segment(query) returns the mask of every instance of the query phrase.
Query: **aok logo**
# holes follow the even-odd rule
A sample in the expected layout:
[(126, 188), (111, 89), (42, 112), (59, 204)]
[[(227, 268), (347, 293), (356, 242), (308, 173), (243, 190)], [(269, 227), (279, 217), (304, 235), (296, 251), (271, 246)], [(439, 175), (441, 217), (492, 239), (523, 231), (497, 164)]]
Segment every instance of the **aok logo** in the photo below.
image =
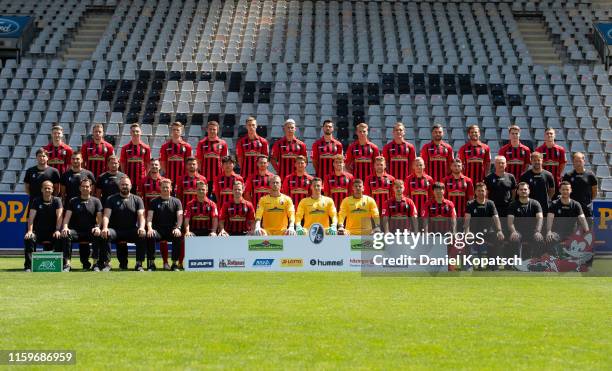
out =
[(14, 223), (18, 222), (23, 223), (27, 222), (27, 214), (25, 205), (28, 204), (21, 201), (11, 200), (13, 201), (0, 201), (0, 223), (6, 222), (10, 223)]
[(20, 26), (17, 22), (8, 19), (2, 18), (0, 18), (0, 34), (8, 34), (16, 32), (19, 30)]
[(42, 262), (38, 265), (38, 270), (41, 271), (52, 271), (56, 269), (55, 262), (47, 260)]

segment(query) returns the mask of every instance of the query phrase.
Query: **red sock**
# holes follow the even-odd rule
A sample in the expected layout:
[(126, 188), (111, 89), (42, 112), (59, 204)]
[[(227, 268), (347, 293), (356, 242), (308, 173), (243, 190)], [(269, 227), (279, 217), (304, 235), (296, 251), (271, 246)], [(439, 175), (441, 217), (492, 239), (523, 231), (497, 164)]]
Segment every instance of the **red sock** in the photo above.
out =
[(159, 245), (160, 247), (160, 251), (163, 261), (164, 264), (168, 264), (168, 245), (167, 241), (160, 241)]

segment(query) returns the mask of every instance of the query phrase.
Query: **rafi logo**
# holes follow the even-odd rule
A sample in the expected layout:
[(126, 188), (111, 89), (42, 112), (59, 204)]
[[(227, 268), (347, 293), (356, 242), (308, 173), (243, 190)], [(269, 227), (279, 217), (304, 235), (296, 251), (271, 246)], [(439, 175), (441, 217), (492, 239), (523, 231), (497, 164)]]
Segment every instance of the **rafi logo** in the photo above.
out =
[(253, 264), (253, 267), (271, 267), (274, 261), (274, 259), (256, 259)]
[(191, 258), (188, 262), (188, 267), (192, 269), (196, 269), (213, 268), (214, 266), (214, 259), (195, 259), (191, 260)]
[(284, 258), (282, 259), (281, 260), (281, 267), (302, 267), (303, 265), (303, 259), (298, 259)]
[(315, 244), (318, 244), (322, 242), (324, 238), (324, 229), (322, 225), (318, 223), (315, 223), (311, 225), (309, 232), (309, 237), (311, 242)]
[(2, 18), (0, 18), (0, 34), (9, 34), (17, 32), (21, 26), (16, 22), (8, 19)]
[(248, 249), (251, 251), (279, 251), (283, 250), (283, 239), (271, 239), (269, 240), (248, 240)]
[(240, 258), (240, 259), (235, 258), (233, 259), (220, 259), (219, 262), (219, 268), (244, 268), (245, 266), (245, 259)]

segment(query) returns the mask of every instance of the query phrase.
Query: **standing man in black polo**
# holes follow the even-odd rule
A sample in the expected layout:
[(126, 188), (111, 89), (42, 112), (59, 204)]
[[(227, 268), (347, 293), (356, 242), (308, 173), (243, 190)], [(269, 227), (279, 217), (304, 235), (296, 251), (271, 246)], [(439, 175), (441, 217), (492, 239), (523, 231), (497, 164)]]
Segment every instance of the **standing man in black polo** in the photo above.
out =
[(550, 202), (556, 191), (555, 186), (555, 181), (553, 175), (548, 171), (543, 169), (543, 155), (539, 152), (532, 152), (530, 156), (531, 162), (531, 168), (524, 172), (521, 176), (520, 181), (529, 184), (530, 193), (531, 197), (539, 202), (542, 208), (543, 214), (547, 214)]
[[(61, 199), (53, 196), (53, 183), (48, 180), (44, 180), (41, 186), (41, 196), (35, 198), (31, 201), (27, 225), (27, 231), (24, 237), (24, 253), (25, 257), (24, 268), (25, 272), (30, 272), (32, 267), (32, 254), (36, 249), (37, 244), (45, 242), (50, 244), (44, 247), (45, 251), (53, 250), (57, 252), (62, 251), (60, 228), (63, 209)], [(66, 268), (66, 262), (69, 258), (66, 251), (64, 251), (64, 268)]]
[[(136, 244), (136, 260), (135, 271), (144, 271), (142, 264), (144, 260), (146, 244), (145, 240), (146, 234), (145, 227), (144, 204), (142, 198), (134, 194), (130, 193), (132, 185), (130, 180), (126, 175), (119, 180), (120, 192), (109, 197), (106, 201), (104, 207), (101, 235), (105, 242), (105, 246), (100, 249), (100, 259), (104, 266), (110, 268), (111, 242), (131, 242)], [(117, 244), (117, 255), (121, 269), (127, 269), (128, 265), (128, 256), (127, 245), (121, 244)]]
[(511, 173), (506, 172), (506, 158), (499, 155), (495, 157), (494, 163), (495, 171), (486, 176), (484, 181), (487, 187), (489, 197), (494, 203), (500, 218), (506, 217), (508, 213), (508, 208), (515, 196), (516, 190), (516, 180)]
[(171, 196), (172, 186), (172, 181), (164, 178), (161, 182), (161, 189), (160, 196), (152, 200), (147, 215), (147, 257), (148, 263), (146, 268), (150, 271), (155, 271), (155, 242), (164, 240), (172, 243), (172, 265), (170, 269), (174, 271), (178, 271), (178, 262), (180, 258), (182, 239), (181, 227), (183, 223), (183, 210), (182, 205), (179, 199)]
[(29, 196), (30, 204), (36, 198), (42, 196), (41, 188), (44, 181), (49, 181), (52, 183), (53, 195), (58, 195), (60, 188), (60, 175), (58, 170), (48, 165), (48, 154), (46, 150), (40, 147), (36, 152), (37, 165), (27, 169), (24, 179), (25, 191)]
[(82, 179), (89, 179), (91, 182), (91, 187), (90, 191), (93, 191), (95, 184), (95, 179), (92, 172), (82, 167), (83, 160), (81, 152), (74, 152), (71, 158), (71, 165), (69, 169), (60, 176), (60, 194), (63, 199), (64, 205), (67, 205), (72, 198), (77, 197), (81, 194), (80, 188)]
[[(72, 250), (71, 245), (73, 241), (82, 242), (87, 242), (79, 246), (79, 256), (84, 270), (88, 270), (93, 266), (89, 261), (89, 257), (91, 252), (90, 245), (93, 245), (93, 252), (92, 257), (94, 260), (94, 270), (97, 271), (104, 268), (95, 263), (95, 259), (99, 258), (99, 249), (101, 240), (100, 235), (100, 225), (102, 221), (102, 204), (98, 198), (91, 196), (92, 184), (94, 183), (88, 178), (83, 178), (80, 183), (80, 195), (69, 200), (66, 205), (66, 209), (63, 221), (62, 236), (64, 247), (71, 255)], [(77, 151), (73, 156), (80, 155)]]
[(543, 215), (541, 206), (539, 202), (529, 197), (530, 192), (529, 185), (524, 182), (518, 183), (518, 198), (510, 206), (508, 210), (508, 225), (510, 233), (510, 241), (517, 243), (519, 248), (514, 252), (520, 252), (522, 260), (541, 256), (544, 252), (542, 243), (544, 240), (542, 232), (543, 222)]
[(580, 152), (575, 152), (572, 157), (574, 170), (565, 174), (562, 179), (562, 180), (570, 183), (572, 190), (570, 197), (580, 203), (585, 216), (590, 224), (592, 221), (593, 212), (592, 205), (592, 201), (596, 198), (598, 190), (598, 184), (596, 176), (592, 171), (585, 168), (585, 158), (584, 154)]
[(103, 205), (108, 197), (119, 192), (119, 180), (127, 175), (120, 171), (119, 170), (119, 159), (116, 155), (111, 155), (108, 159), (108, 165), (107, 163), (108, 170), (99, 176), (96, 183), (97, 196), (101, 201)]

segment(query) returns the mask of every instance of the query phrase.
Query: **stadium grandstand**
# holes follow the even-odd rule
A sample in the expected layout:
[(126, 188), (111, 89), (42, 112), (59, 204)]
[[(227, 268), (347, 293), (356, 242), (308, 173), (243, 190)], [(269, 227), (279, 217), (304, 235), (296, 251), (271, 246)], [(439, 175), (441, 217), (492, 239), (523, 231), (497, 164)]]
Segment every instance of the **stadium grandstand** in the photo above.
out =
[[(370, 140), (380, 148), (392, 139), (393, 124), (401, 120), (406, 128), (406, 139), (419, 149), (430, 140), (432, 124), (440, 124), (455, 153), (468, 140), (466, 127), (479, 124), (483, 140), (495, 155), (507, 141), (510, 124), (521, 127), (521, 142), (533, 150), (543, 143), (545, 127), (556, 128), (556, 142), (570, 152), (585, 152), (588, 167), (599, 177), (600, 197), (612, 198), (611, 158), (612, 72), (601, 59), (594, 43), (594, 22), (612, 22), (612, 2), (583, 0), (397, 1), (320, 1), (242, 0), (233, 1), (108, 0), (0, 0), (0, 14), (34, 16), (37, 33), (20, 58), (2, 60), (0, 76), (0, 192), (24, 192), (24, 170), (36, 164), (35, 151), (49, 143), (52, 125), (62, 125), (66, 143), (76, 150), (87, 140), (93, 125), (100, 122), (116, 152), (130, 140), (130, 124), (141, 123), (143, 141), (150, 146), (152, 156), (158, 158), (162, 144), (169, 139), (169, 124), (177, 120), (185, 125), (185, 139), (194, 148), (206, 134), (206, 122), (219, 121), (220, 134), (234, 154), (238, 138), (245, 134), (244, 122), (250, 115), (257, 118), (257, 132), (272, 143), (283, 136), (283, 123), (290, 118), (296, 121), (297, 135), (309, 148), (321, 135), (322, 121), (330, 118), (336, 125), (335, 137), (347, 148), (353, 140), (357, 123), (368, 122)], [(308, 173), (315, 174), (312, 163), (308, 162)], [(570, 158), (564, 172), (573, 170)]]

